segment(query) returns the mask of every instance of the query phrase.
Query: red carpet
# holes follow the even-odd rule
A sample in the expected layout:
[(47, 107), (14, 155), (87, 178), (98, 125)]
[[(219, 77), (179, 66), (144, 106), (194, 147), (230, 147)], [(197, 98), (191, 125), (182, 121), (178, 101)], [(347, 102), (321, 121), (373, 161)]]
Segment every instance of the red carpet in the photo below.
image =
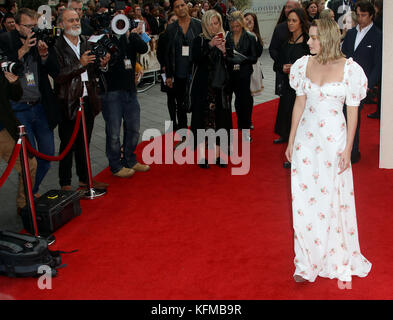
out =
[(315, 283), (294, 283), (292, 276), (294, 269), (293, 233), (290, 200), (290, 171), (282, 168), (285, 145), (273, 145), (273, 129), (277, 106), (277, 100), (257, 106), (254, 111), (254, 140), (251, 145), (251, 169), (247, 176), (231, 176), (230, 168), (224, 169), (214, 166), (209, 170), (203, 170), (195, 165), (152, 165), (149, 173), (137, 173), (130, 179), (120, 179), (112, 176), (107, 168), (96, 179), (110, 183), (107, 195), (101, 199), (82, 201), (82, 214), (56, 232), (57, 242), (53, 249), (66, 250), (80, 249), (75, 253), (63, 256), (63, 262), (67, 264), (52, 281), (52, 290), (39, 290), (36, 279), (20, 279), (0, 278), (0, 293), (15, 299), (244, 299), (393, 299), (393, 249), (393, 205), (390, 197), (393, 192), (393, 171), (378, 169), (379, 143), (379, 121), (368, 119), (365, 115), (375, 110), (375, 106), (366, 106), (363, 112), (361, 134), (361, 161), (353, 166), (360, 244), (363, 255), (373, 263), (369, 276), (363, 279), (354, 277), (351, 290), (340, 290), (336, 280), (317, 278)]

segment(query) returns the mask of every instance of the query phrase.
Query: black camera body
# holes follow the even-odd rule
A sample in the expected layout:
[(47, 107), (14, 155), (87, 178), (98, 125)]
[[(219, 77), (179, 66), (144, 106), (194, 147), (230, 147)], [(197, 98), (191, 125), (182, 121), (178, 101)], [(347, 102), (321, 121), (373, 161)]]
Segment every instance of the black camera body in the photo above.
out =
[(12, 61), (8, 60), (7, 56), (4, 55), (2, 50), (0, 48), (0, 60), (1, 70), (4, 72), (8, 72), (18, 76), (22, 75), (24, 70), (24, 66), (22, 62), (20, 61)]
[(129, 20), (130, 26), (129, 30), (132, 30), (138, 27), (139, 21), (134, 20), (130, 19)]
[(37, 40), (37, 42), (40, 40), (44, 42), (50, 47), (54, 46), (56, 39), (60, 34), (60, 30), (61, 29), (54, 27), (50, 29), (41, 29), (37, 27), (36, 27), (31, 30), (34, 32), (34, 36)]
[(95, 63), (98, 64), (100, 63), (100, 58), (104, 58), (108, 52), (111, 56), (111, 61), (115, 60), (119, 54), (119, 49), (111, 40), (108, 36), (104, 35), (102, 38), (95, 43), (94, 44), (91, 50), (90, 55), (95, 55), (96, 58)]

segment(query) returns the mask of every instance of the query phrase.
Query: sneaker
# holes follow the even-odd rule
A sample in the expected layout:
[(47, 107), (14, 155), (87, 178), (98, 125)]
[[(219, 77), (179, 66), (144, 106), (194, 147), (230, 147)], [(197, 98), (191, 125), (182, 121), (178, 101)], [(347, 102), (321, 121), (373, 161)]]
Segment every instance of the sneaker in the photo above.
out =
[(137, 162), (132, 168), (134, 171), (141, 172), (145, 172), (149, 170), (151, 168), (147, 165), (144, 165)]
[(72, 187), (69, 185), (64, 185), (66, 186), (62, 186), (61, 189), (62, 190), (68, 191), (72, 191)]
[(123, 178), (128, 178), (132, 176), (135, 172), (135, 170), (128, 168), (123, 167), (123, 168), (118, 171), (119, 172), (114, 173), (115, 176)]

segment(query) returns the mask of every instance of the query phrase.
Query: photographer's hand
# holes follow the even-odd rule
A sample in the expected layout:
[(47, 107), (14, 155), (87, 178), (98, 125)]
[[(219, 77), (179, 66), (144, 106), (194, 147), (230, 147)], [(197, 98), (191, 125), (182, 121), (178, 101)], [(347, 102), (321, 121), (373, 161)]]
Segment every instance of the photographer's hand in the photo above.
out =
[(4, 74), (6, 78), (11, 84), (17, 81), (18, 80), (18, 76), (15, 75), (11, 73), (4, 71)]
[(167, 78), (165, 82), (166, 86), (170, 87), (168, 88), (173, 88), (173, 82), (172, 78)]
[(38, 42), (38, 50), (39, 54), (44, 61), (48, 56), (48, 47), (46, 43), (44, 41), (40, 40)]
[(83, 67), (86, 67), (88, 64), (93, 63), (94, 63), (95, 59), (95, 55), (90, 55), (88, 54), (92, 51), (89, 50), (84, 52), (80, 59), (80, 62)]
[[(143, 23), (141, 22), (139, 22), (137, 27), (131, 30), (131, 34), (132, 33), (142, 34), (143, 30)], [(129, 36), (128, 34), (127, 37)]]
[(21, 60), (21, 59), (24, 55), (30, 51), (30, 48), (35, 46), (37, 42), (37, 38), (33, 38), (34, 34), (34, 32), (31, 32), (24, 41), (22, 38), (23, 45), (18, 51), (18, 59)]
[(107, 53), (104, 58), (100, 58), (100, 66), (103, 68), (105, 68), (109, 61), (111, 57), (112, 56), (108, 53)]

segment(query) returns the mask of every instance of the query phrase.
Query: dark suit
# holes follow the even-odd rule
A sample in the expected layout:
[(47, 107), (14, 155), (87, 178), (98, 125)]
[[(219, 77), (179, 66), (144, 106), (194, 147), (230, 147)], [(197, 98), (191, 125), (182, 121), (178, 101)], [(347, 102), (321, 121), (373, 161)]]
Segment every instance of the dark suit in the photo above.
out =
[[(357, 32), (358, 34), (357, 28), (354, 28), (348, 31), (342, 45), (342, 51), (346, 56), (347, 58), (351, 58), (362, 67), (368, 79), (368, 88), (371, 89), (380, 81), (382, 69), (382, 33), (374, 24), (359, 44), (356, 50), (354, 48)], [(360, 112), (363, 105), (363, 101), (359, 107), (358, 126), (356, 132), (352, 155), (359, 153), (359, 139), (360, 117)]]
[(269, 48), (269, 52), (271, 57), (274, 61), (273, 69), (276, 73), (276, 79), (275, 94), (280, 96), (280, 91), (278, 85), (283, 82), (285, 78), (282, 74), (278, 69), (278, 63), (280, 55), (280, 51), (284, 43), (288, 41), (290, 35), (287, 22), (285, 21), (276, 26), (273, 33)]

